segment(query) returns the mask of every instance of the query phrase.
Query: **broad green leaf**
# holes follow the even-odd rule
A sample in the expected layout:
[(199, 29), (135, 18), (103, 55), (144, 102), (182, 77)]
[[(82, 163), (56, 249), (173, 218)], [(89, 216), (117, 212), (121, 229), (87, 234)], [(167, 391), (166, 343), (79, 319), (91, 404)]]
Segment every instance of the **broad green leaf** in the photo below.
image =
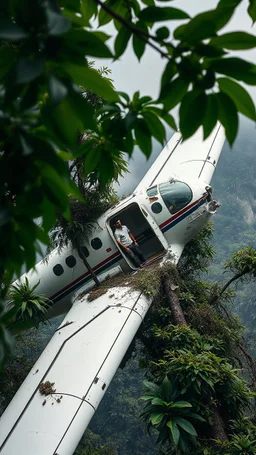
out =
[(189, 412), (189, 417), (191, 417), (202, 422), (205, 422), (205, 419), (199, 415), (198, 414)]
[(178, 104), (183, 98), (187, 92), (188, 91), (189, 83), (180, 77), (178, 77), (164, 86), (160, 93), (159, 102), (163, 102), (165, 110), (169, 111), (170, 110)]
[(219, 29), (221, 29), (231, 18), (233, 13), (232, 9), (228, 8), (220, 8), (213, 10), (207, 11), (199, 14), (193, 18), (185, 25), (183, 29), (177, 29), (174, 33), (174, 37), (178, 39), (177, 35), (181, 37), (185, 41), (192, 42), (196, 42), (208, 38), (213, 37)]
[(248, 13), (252, 19), (253, 23), (256, 21), (256, 0), (249, 0)]
[[(146, 36), (142, 35), (142, 37), (138, 36), (137, 34), (133, 34), (133, 47), (135, 55), (137, 56), (138, 60), (140, 60), (144, 53), (146, 46), (147, 40)], [(142, 22), (140, 21), (136, 24), (136, 28), (137, 28), (144, 31), (144, 32), (148, 33), (148, 29), (146, 25)], [(143, 38), (144, 36), (144, 40)]]
[(179, 426), (188, 433), (194, 436), (197, 436), (197, 433), (195, 429), (191, 423), (185, 419), (184, 419), (180, 417), (176, 417), (176, 421)]
[(160, 423), (162, 420), (164, 416), (164, 413), (152, 413), (150, 418), (152, 425), (156, 425)]
[(23, 58), (18, 60), (15, 68), (15, 72), (14, 79), (16, 84), (24, 84), (30, 82), (35, 79), (41, 75), (44, 69), (44, 60), (43, 58), (31, 59), (27, 59)]
[(218, 78), (217, 81), (219, 85), (220, 90), (224, 92), (232, 99), (236, 106), (239, 112), (240, 112), (249, 118), (255, 121), (256, 119), (256, 115), (255, 106), (248, 92), (240, 85), (234, 81), (230, 79), (226, 78)]
[(97, 2), (96, 4), (95, 0), (81, 0), (81, 12), (86, 21), (88, 21), (93, 17), (91, 16), (97, 15)]
[(52, 75), (50, 75), (49, 78), (48, 82), (49, 90), (49, 94), (53, 105), (56, 105), (61, 102), (64, 97), (68, 95), (68, 89), (64, 82)]
[(191, 408), (192, 406), (189, 402), (185, 401), (177, 401), (174, 403), (174, 407), (179, 408)]
[(175, 446), (177, 446), (179, 442), (180, 434), (180, 432), (175, 422), (170, 420), (171, 421), (167, 422), (167, 425), (170, 430), (171, 436)]
[(176, 131), (177, 130), (177, 126), (174, 118), (171, 114), (167, 113), (164, 113), (162, 116), (162, 118), (170, 127)]
[(67, 199), (67, 187), (66, 183), (58, 174), (54, 169), (48, 166), (44, 166), (41, 170), (42, 180), (44, 186), (46, 190), (47, 195), (52, 202), (58, 207), (64, 210), (68, 202)]
[(236, 57), (228, 57), (230, 58), (212, 60), (209, 66), (214, 71), (218, 73), (224, 74), (238, 80), (241, 80), (250, 85), (256, 85), (256, 66), (254, 64)]
[(177, 66), (174, 60), (169, 60), (166, 66), (162, 75), (161, 82), (161, 91), (163, 91), (165, 86), (168, 84), (177, 73)]
[(206, 97), (205, 93), (197, 90), (192, 91), (187, 93), (184, 97), (181, 103), (179, 112), (180, 116), (180, 127), (183, 139), (187, 139), (195, 133), (199, 127), (203, 123), (203, 119), (206, 107)]
[(142, 114), (144, 119), (145, 119), (153, 137), (154, 137), (162, 144), (163, 144), (166, 138), (165, 128), (161, 122), (155, 114), (147, 110), (143, 110)]
[(141, 150), (145, 155), (148, 159), (151, 154), (152, 149), (151, 134), (146, 122), (142, 119), (137, 119), (136, 123), (135, 124), (135, 137), (138, 145)]
[(199, 55), (207, 57), (220, 57), (226, 53), (224, 50), (218, 47), (212, 46), (214, 45), (199, 43), (201, 44), (196, 45), (195, 50), (195, 52)]
[(56, 36), (61, 35), (65, 33), (71, 28), (71, 24), (72, 24), (71, 20), (61, 14), (59, 14), (55, 12), (48, 7), (46, 10), (47, 21), (48, 29), (48, 34), (54, 36)]
[(24, 31), (21, 27), (14, 23), (10, 21), (4, 19), (0, 19), (0, 39), (3, 40), (14, 42), (28, 39), (29, 35), (29, 34)]
[(251, 49), (255, 47), (256, 47), (256, 36), (249, 34), (245, 32), (231, 32), (223, 35), (218, 36), (211, 39), (210, 44), (211, 45), (233, 50), (247, 49)]
[(101, 58), (111, 58), (112, 54), (110, 50), (106, 45), (104, 41), (107, 39), (107, 35), (100, 32), (96, 32), (88, 31), (84, 29), (72, 29), (65, 33), (62, 38), (65, 46), (72, 51), (84, 57), (85, 55), (98, 57)]
[(115, 40), (114, 46), (115, 52), (115, 57), (116, 59), (120, 57), (125, 51), (129, 41), (131, 37), (131, 31), (125, 27), (122, 27), (119, 32)]
[(161, 398), (156, 397), (152, 399), (151, 404), (153, 405), (166, 406), (166, 402), (161, 399)]
[(219, 119), (223, 126), (224, 126), (227, 139), (230, 145), (232, 145), (236, 137), (238, 129), (238, 116), (237, 109), (235, 104), (232, 100), (227, 94), (221, 92), (216, 94), (217, 102), (218, 100)]
[(130, 98), (128, 94), (124, 92), (119, 92), (121, 91), (117, 92), (118, 94), (119, 95), (126, 100), (127, 103), (130, 103)]
[(84, 87), (90, 90), (105, 99), (109, 101), (117, 101), (119, 98), (116, 92), (109, 81), (100, 75), (100, 73), (96, 70), (87, 66), (82, 66), (73, 64), (69, 62), (65, 62), (62, 66), (65, 70), (72, 78), (75, 83)]
[(70, 9), (72, 9), (76, 12), (78, 12), (80, 7), (80, 0), (61, 0), (61, 6), (66, 7)]
[(102, 156), (100, 148), (96, 146), (97, 147), (92, 148), (86, 155), (84, 162), (84, 175), (86, 176), (96, 168)]
[(185, 12), (179, 9), (171, 7), (165, 7), (149, 6), (141, 11), (139, 15), (140, 19), (146, 22), (153, 23), (160, 21), (172, 20), (187, 19), (189, 18), (189, 15)]
[(206, 103), (206, 107), (203, 119), (203, 123), (204, 139), (205, 139), (209, 136), (216, 124), (218, 119), (218, 103), (215, 94), (210, 94), (208, 95), (207, 96)]

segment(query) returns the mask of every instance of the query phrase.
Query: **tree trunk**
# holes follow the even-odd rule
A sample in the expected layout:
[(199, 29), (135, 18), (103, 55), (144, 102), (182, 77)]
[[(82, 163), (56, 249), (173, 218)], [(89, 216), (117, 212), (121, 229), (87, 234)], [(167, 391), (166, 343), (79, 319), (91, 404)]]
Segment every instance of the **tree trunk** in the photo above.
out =
[(96, 285), (96, 286), (100, 286), (100, 282), (97, 277), (95, 273), (88, 262), (86, 257), (79, 243), (77, 246), (76, 244), (76, 248), (79, 256), (83, 262), (85, 266), (89, 272), (94, 281)]
[(224, 429), (224, 423), (218, 410), (217, 407), (213, 406), (212, 409), (213, 422), (213, 426), (212, 435), (213, 439), (219, 440), (222, 442), (227, 441), (228, 439)]
[(167, 277), (166, 275), (163, 279), (163, 283), (166, 296), (169, 302), (171, 308), (174, 321), (175, 325), (187, 325), (187, 323), (182, 309), (180, 305), (179, 300), (177, 293), (179, 287), (175, 285), (171, 277)]

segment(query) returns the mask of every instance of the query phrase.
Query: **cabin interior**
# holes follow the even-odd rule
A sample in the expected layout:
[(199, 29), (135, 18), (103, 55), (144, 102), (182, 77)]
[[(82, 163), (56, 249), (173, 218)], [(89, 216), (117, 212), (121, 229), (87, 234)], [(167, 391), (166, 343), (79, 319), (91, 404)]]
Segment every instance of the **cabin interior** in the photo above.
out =
[[(142, 212), (138, 204), (137, 203), (133, 203), (118, 212), (115, 216), (110, 219), (109, 223), (113, 233), (114, 233), (115, 229), (114, 224), (115, 219), (119, 218), (122, 224), (127, 226), (134, 236), (147, 262), (148, 263), (162, 256), (165, 252), (164, 248), (162, 244), (158, 238), (154, 230), (146, 219), (147, 213)], [(134, 267), (123, 251), (121, 251), (126, 260), (133, 269)]]

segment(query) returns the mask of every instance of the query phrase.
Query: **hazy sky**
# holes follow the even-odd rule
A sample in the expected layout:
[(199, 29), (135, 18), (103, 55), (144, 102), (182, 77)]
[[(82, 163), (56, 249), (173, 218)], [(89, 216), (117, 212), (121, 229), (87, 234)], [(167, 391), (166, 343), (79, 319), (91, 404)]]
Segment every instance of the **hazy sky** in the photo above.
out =
[[(101, 60), (97, 60), (97, 65), (105, 65), (112, 69), (112, 76), (116, 89), (131, 94), (138, 90), (144, 95), (149, 95), (155, 98), (158, 94), (161, 74), (166, 63), (159, 55), (156, 51), (148, 47), (140, 62), (139, 63), (130, 45), (119, 61), (113, 62)], [(139, 150), (135, 151), (133, 158), (130, 163), (130, 174), (120, 181), (119, 194), (125, 194), (133, 190), (143, 174), (143, 169), (147, 169), (151, 163), (161, 150), (161, 146), (155, 142), (151, 159), (147, 162), (142, 154)], [(237, 31), (242, 30), (255, 34), (256, 26), (252, 27), (252, 22), (247, 13), (248, 1), (244, 0), (237, 10), (233, 18), (220, 33), (233, 30)], [(161, 5), (177, 7), (186, 11), (193, 17), (201, 11), (215, 8), (218, 2), (217, 0), (207, 0), (203, 2), (200, 0), (175, 0), (168, 3), (161, 3)], [(256, 50), (251, 51), (245, 51), (235, 52), (233, 54), (254, 62), (256, 61)], [(175, 21), (169, 21), (163, 25), (173, 30), (182, 22)], [(254, 100), (256, 100), (256, 89), (249, 86), (249, 90)], [(112, 30), (108, 29), (107, 31), (110, 35)]]

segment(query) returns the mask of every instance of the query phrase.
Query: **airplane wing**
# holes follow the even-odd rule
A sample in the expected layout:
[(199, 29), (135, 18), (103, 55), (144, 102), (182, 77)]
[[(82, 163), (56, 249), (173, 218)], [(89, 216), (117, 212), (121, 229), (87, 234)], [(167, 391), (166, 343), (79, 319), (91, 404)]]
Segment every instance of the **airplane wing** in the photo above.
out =
[[(127, 286), (108, 289), (106, 293), (91, 301), (88, 300), (88, 294), (84, 297), (78, 296), (73, 306), (38, 360), (1, 418), (0, 445), (0, 455), (12, 455), (16, 453), (23, 455), (69, 455), (73, 453), (93, 415), (146, 313), (152, 300)], [(40, 389), (44, 392), (52, 392), (47, 395), (41, 394)]]
[(144, 177), (134, 191), (135, 192), (169, 180), (173, 178), (184, 181), (201, 179), (205, 184), (210, 184), (211, 179), (216, 167), (225, 139), (224, 129), (221, 124), (217, 124), (210, 136), (203, 142), (203, 130), (201, 128), (190, 138), (183, 142), (181, 133), (175, 132), (165, 147), (161, 152)]

